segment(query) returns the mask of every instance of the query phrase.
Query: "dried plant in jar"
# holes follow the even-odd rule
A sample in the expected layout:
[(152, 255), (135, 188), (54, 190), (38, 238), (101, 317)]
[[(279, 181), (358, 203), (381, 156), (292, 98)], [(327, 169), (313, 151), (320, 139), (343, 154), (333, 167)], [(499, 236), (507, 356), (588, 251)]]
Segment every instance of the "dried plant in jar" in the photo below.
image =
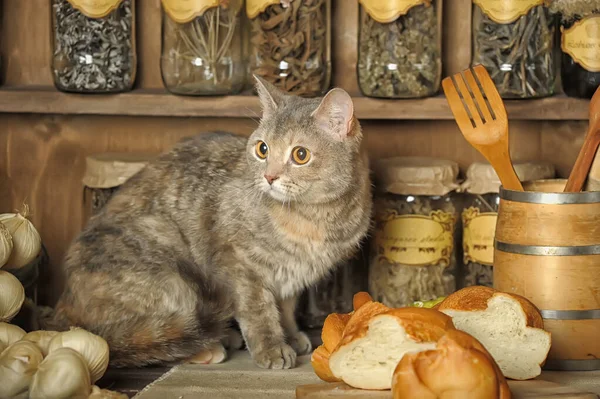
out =
[(331, 0), (246, 0), (246, 6), (250, 27), (250, 68), (252, 73), (263, 78), (286, 92), (305, 97), (321, 96), (329, 88), (331, 71), (330, 51), (330, 16)]
[(163, 39), (161, 63), (161, 72), (166, 88), (173, 93), (185, 95), (218, 95), (239, 93), (243, 89), (246, 75), (243, 53), (243, 43), (241, 13), (242, 0), (215, 0), (208, 2), (193, 2), (192, 7), (182, 8), (179, 0), (162, 0), (164, 12), (163, 27)]
[[(458, 283), (458, 289), (468, 286), (479, 285), (493, 287), (493, 269), (495, 230), (500, 199), (499, 192), (501, 183), (496, 173), (491, 165), (486, 163), (474, 163), (467, 168), (466, 179), (461, 188), (465, 192), (462, 215), (463, 269), (461, 275), (463, 280)], [(515, 164), (514, 169), (521, 181), (530, 181), (551, 178), (555, 176), (555, 167), (549, 163), (533, 162)]]
[(115, 0), (96, 3), (76, 0), (52, 0), (53, 30), (53, 55), (52, 66), (55, 84), (58, 89), (71, 92), (119, 92), (131, 89), (134, 82), (136, 70), (135, 38), (134, 33), (134, 0)]
[(549, 9), (560, 14), (561, 20), (561, 77), (564, 92), (570, 97), (591, 98), (600, 84), (600, 4), (595, 0), (551, 0)]
[(463, 241), (463, 263), (464, 269), (462, 275), (463, 280), (461, 286), (467, 286), (482, 285), (484, 286), (493, 287), (493, 259), (495, 228), (499, 203), (499, 193), (489, 193), (487, 194), (473, 194), (466, 199), (465, 208), (462, 213)]
[(367, 96), (386, 98), (399, 98), (422, 97), (434, 94), (438, 91), (441, 77), (441, 1), (421, 0), (412, 1), (409, 9), (402, 9), (404, 3), (392, 1), (382, 2), (374, 2), (370, 0), (360, 0), (361, 6), (359, 31), (358, 64), (358, 81), (361, 92)]
[(556, 71), (553, 53), (554, 49), (556, 22), (554, 17), (544, 5), (544, 0), (534, 0), (513, 2), (505, 7), (495, 7), (496, 2), (488, 0), (474, 0), (473, 15), (473, 64), (482, 64), (488, 71), (502, 98), (528, 98), (549, 96), (554, 93)]
[(377, 163), (376, 170), (378, 193), (375, 198), (375, 229), (369, 269), (369, 291), (374, 299), (392, 307), (408, 306), (416, 301), (428, 301), (453, 293), (456, 287), (457, 257), (456, 251), (459, 235), (460, 198), (454, 191), (457, 187), (458, 164), (449, 161), (423, 158), (392, 158)]

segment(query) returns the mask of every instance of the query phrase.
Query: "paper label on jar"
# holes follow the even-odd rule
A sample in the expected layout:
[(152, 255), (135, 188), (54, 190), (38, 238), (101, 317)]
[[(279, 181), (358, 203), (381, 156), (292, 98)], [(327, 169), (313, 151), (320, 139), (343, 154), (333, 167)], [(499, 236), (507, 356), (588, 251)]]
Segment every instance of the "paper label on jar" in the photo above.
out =
[(71, 5), (78, 10), (87, 17), (92, 18), (101, 18), (105, 17), (118, 7), (123, 0), (68, 0)]
[(462, 215), (463, 227), (463, 258), (465, 264), (472, 262), (490, 266), (493, 266), (494, 240), (497, 217), (497, 213), (493, 212), (480, 213), (479, 208), (471, 207), (463, 211)]
[(526, 15), (532, 7), (543, 5), (545, 0), (473, 0), (473, 3), (479, 6), (484, 13), (492, 20), (500, 24), (508, 24), (513, 22), (522, 16)]
[(220, 7), (224, 10), (228, 10), (237, 13), (241, 7), (242, 3), (242, 0), (162, 0), (163, 7), (168, 16), (175, 22), (180, 23), (186, 23), (191, 21), (195, 18), (203, 15), (208, 10), (216, 7)]
[(430, 216), (418, 215), (399, 215), (394, 211), (388, 211), (378, 218), (379, 228), (375, 237), (377, 247), (380, 255), (392, 263), (415, 266), (423, 266), (434, 265), (449, 266), (453, 248), (453, 236), (455, 221), (454, 215), (440, 211), (431, 212)]
[(265, 11), (269, 6), (279, 4), (284, 8), (289, 7), (292, 1), (303, 1), (301, 0), (246, 0), (246, 11), (248, 18), (253, 19), (261, 13)]
[(389, 23), (397, 19), (399, 16), (404, 15), (413, 7), (421, 5), (430, 6), (432, 0), (359, 0), (359, 2), (364, 8), (371, 18), (380, 23)]
[(600, 16), (590, 16), (574, 23), (570, 28), (566, 29), (561, 28), (562, 34), (561, 45), (562, 51), (570, 56), (577, 63), (585, 69), (591, 72), (600, 72)]

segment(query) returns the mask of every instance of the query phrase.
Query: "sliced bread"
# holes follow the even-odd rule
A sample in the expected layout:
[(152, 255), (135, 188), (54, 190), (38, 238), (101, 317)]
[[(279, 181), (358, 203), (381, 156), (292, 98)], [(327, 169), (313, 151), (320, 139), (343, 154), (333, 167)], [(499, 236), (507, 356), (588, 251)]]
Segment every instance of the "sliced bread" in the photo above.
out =
[(468, 333), (478, 340), (489, 352), (497, 363), (505, 377), (518, 380), (532, 379), (541, 374), (541, 368), (550, 350), (551, 340), (550, 333), (543, 329), (543, 320), (538, 309), (527, 299), (517, 295), (500, 292), (491, 288), (480, 286), (475, 286), (462, 289), (448, 296), (436, 309), (451, 317), (456, 328)]
[(373, 302), (369, 294), (365, 292), (360, 292), (354, 295), (353, 302), (353, 311), (347, 314), (343, 314), (333, 313), (327, 316), (322, 329), (321, 337), (323, 344), (316, 348), (311, 355), (311, 363), (317, 376), (323, 380), (329, 382), (339, 382), (341, 380), (333, 375), (329, 367), (329, 358), (331, 354), (338, 346), (342, 339), (343, 333), (349, 321), (356, 311), (365, 305), (369, 305), (361, 311), (359, 318), (367, 317), (371, 314), (379, 313), (389, 310), (382, 304)]
[(332, 374), (335, 378), (343, 381), (352, 387), (364, 389), (390, 389), (394, 370), (405, 354), (434, 349), (438, 340), (450, 329), (454, 329), (451, 319), (445, 315), (435, 310), (423, 308), (411, 308), (389, 309), (375, 301), (364, 305), (353, 314), (344, 330), (342, 339), (337, 348), (331, 354), (329, 358), (329, 367)]
[(453, 398), (486, 399), (511, 399), (510, 390), (502, 373), (492, 357), (480, 343), (470, 335), (461, 331), (450, 329), (437, 343), (435, 349), (405, 355), (394, 371), (392, 385), (393, 399), (415, 398), (424, 399)]

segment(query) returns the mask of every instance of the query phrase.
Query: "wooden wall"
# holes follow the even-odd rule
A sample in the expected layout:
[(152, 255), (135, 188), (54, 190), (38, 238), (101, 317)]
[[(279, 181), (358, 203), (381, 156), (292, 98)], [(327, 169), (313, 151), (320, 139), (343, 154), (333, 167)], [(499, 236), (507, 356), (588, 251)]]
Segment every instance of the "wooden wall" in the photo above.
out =
[[(183, 137), (212, 129), (226, 130), (246, 135), (257, 125), (253, 118), (175, 118), (144, 116), (55, 115), (0, 113), (0, 212), (10, 212), (25, 201), (31, 205), (33, 222), (40, 232), (51, 257), (51, 267), (42, 271), (40, 299), (44, 303), (52, 305), (61, 291), (60, 261), (68, 245), (84, 223), (82, 176), (87, 155), (107, 151), (161, 152)], [(4, 0), (0, 36), (0, 49), (4, 86), (18, 89), (41, 88), (53, 89), (50, 67), (50, 0)], [(464, 170), (471, 162), (482, 160), (481, 156), (466, 143), (453, 121), (415, 121), (407, 120), (389, 121), (367, 120), (362, 122), (371, 158), (401, 155), (435, 156), (456, 160)], [(587, 123), (571, 121), (512, 121), (511, 126), (511, 149), (514, 160), (545, 160), (554, 162), (562, 176), (567, 175), (581, 145)], [(160, 0), (137, 0), (137, 39), (139, 66), (136, 90), (162, 90), (159, 65), (160, 45)], [(345, 88), (353, 95), (359, 95), (355, 77), (357, 21), (358, 9), (354, 0), (334, 0), (334, 85)], [(463, 11), (470, 9), (470, 0), (447, 0), (444, 21), (444, 63), (446, 72), (454, 72), (468, 65), (470, 46), (463, 27), (471, 23)]]

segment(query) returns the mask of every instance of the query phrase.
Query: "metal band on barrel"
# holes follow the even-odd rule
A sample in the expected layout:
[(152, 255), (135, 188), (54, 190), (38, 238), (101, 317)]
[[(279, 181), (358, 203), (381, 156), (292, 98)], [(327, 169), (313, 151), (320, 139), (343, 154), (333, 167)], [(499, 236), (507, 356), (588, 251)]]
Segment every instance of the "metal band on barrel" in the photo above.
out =
[(600, 203), (600, 191), (596, 191), (573, 193), (553, 193), (524, 191), (519, 191), (505, 190), (502, 186), (500, 189), (500, 198), (506, 200), (525, 203), (546, 204), (554, 204), (558, 205), (569, 204), (585, 204)]
[(541, 315), (544, 319), (567, 320), (579, 320), (596, 319), (600, 319), (600, 309), (588, 309), (586, 310), (540, 310)]
[(591, 255), (600, 255), (600, 245), (578, 246), (537, 246), (506, 243), (496, 240), (495, 241), (495, 248), (503, 252), (526, 255), (547, 256), (568, 256)]
[(548, 359), (545, 364), (543, 368), (546, 370), (574, 371), (587, 371), (600, 370), (600, 359), (576, 359), (572, 360)]

